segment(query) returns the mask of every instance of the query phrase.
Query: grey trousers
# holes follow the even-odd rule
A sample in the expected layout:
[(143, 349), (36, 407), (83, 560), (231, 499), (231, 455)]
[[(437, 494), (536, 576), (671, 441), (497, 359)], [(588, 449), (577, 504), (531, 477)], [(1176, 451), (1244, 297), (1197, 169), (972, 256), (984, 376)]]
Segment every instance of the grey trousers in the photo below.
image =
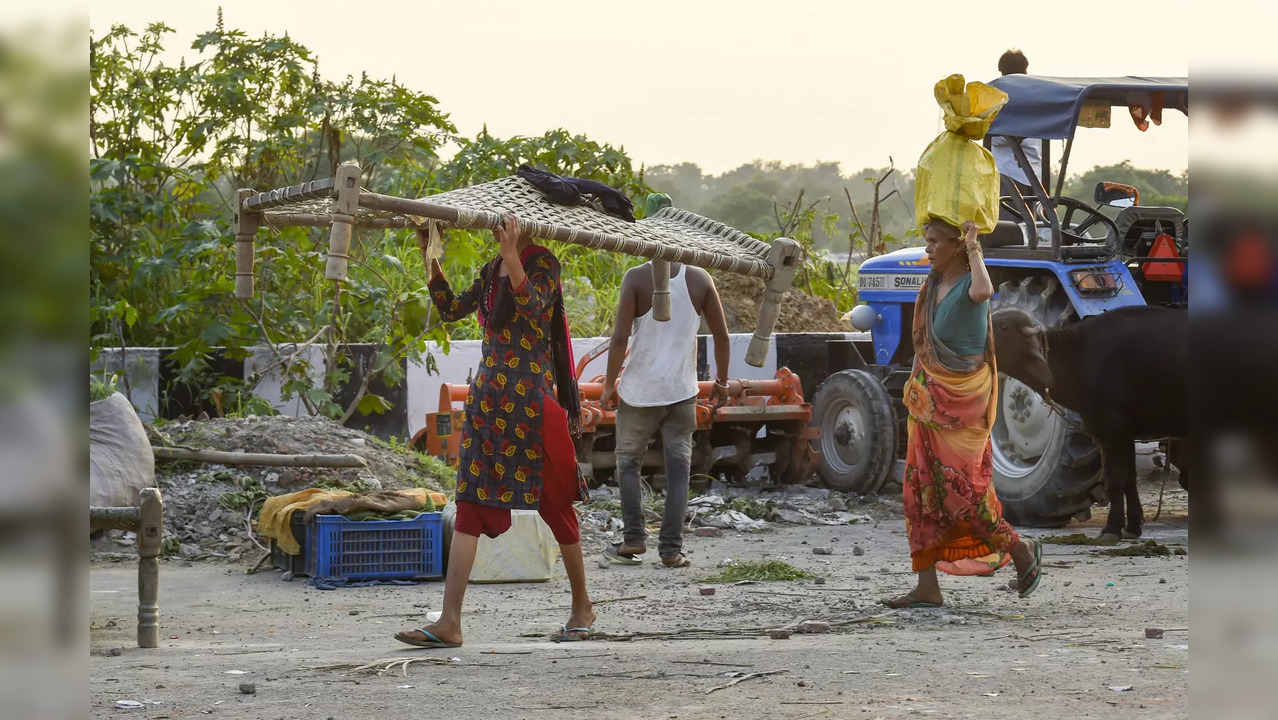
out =
[(676, 557), (682, 549), (682, 534), (688, 499), (692, 438), (696, 425), (696, 397), (672, 405), (651, 407), (633, 407), (619, 399), (616, 421), (616, 454), (618, 482), (620, 487), (625, 543), (629, 545), (646, 544), (647, 535), (642, 508), (640, 481), (643, 459), (653, 434), (660, 430), (664, 454), (666, 484), (664, 514), (659, 537), (659, 553), (662, 558)]

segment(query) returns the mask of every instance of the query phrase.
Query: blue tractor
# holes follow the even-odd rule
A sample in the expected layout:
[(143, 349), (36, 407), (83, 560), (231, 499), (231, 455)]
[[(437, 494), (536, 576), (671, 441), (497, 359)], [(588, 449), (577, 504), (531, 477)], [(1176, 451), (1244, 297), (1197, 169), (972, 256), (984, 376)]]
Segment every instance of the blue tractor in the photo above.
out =
[[(981, 238), (990, 275), (997, 290), (992, 308), (1018, 307), (1032, 314), (1045, 327), (1055, 327), (1126, 305), (1187, 303), (1187, 219), (1178, 208), (1141, 206), (1135, 187), (1100, 182), (1091, 204), (1061, 194), (1077, 127), (1108, 127), (1112, 107), (1125, 122), (1131, 104), (1158, 102), (1162, 108), (1188, 113), (1187, 78), (1057, 78), (1011, 75), (993, 81), (1010, 99), (992, 125), (986, 144), (1003, 141), (1030, 182), (1022, 186), (1003, 176), (1001, 207), (1003, 218), (993, 232)], [(930, 268), (923, 248), (908, 248), (867, 260), (859, 267), (859, 304), (850, 315), (854, 328), (871, 332), (872, 342), (857, 343), (856, 352), (830, 351), (829, 373), (813, 397), (813, 424), (820, 426), (821, 475), (827, 486), (848, 491), (875, 492), (885, 483), (905, 448), (905, 418), (900, 395), (913, 361), (912, 320), (917, 293)], [(1074, 518), (1086, 519), (1094, 502), (1105, 500), (1100, 449), (1073, 418), (1052, 411), (1031, 388), (1000, 373), (997, 423), (992, 430), (995, 484), (1009, 520), (1022, 526), (1059, 527)], [(1050, 140), (1065, 141), (1054, 193), (1051, 189)], [(1041, 139), (1041, 163), (1035, 167), (1022, 146), (1022, 139)]]

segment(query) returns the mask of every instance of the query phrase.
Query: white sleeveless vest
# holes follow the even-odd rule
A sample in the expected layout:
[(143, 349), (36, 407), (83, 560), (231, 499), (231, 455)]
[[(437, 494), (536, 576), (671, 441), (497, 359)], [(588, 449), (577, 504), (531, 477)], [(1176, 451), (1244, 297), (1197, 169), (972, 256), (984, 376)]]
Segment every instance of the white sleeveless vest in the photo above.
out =
[(625, 369), (618, 382), (617, 393), (626, 404), (637, 407), (663, 406), (674, 404), (696, 396), (698, 392), (696, 372), (697, 334), (700, 324), (700, 317), (693, 307), (686, 281), (686, 265), (681, 265), (676, 275), (670, 279), (671, 319), (660, 323), (652, 318), (652, 310), (635, 319)]

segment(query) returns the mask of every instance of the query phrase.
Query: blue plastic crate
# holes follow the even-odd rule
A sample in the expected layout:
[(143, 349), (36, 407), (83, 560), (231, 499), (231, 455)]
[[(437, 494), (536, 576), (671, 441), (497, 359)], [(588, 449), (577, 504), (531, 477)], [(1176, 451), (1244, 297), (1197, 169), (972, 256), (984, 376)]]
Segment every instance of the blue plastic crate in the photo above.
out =
[(314, 578), (351, 581), (427, 579), (441, 577), (443, 573), (442, 550), (442, 512), (422, 513), (412, 520), (383, 520), (351, 521), (340, 515), (317, 515), (307, 530), (308, 574)]

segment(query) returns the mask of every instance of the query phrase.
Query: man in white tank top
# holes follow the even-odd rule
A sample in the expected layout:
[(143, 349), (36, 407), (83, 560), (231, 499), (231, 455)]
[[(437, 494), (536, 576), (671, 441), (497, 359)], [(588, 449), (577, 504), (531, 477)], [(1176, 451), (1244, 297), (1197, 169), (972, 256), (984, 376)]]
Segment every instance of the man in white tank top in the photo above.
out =
[[(664, 457), (666, 482), (664, 514), (658, 548), (663, 566), (684, 568), (690, 564), (682, 552), (682, 533), (687, 504), (693, 433), (696, 429), (696, 400), (698, 392), (696, 371), (697, 333), (703, 316), (714, 338), (715, 382), (710, 401), (717, 406), (727, 401), (727, 375), (730, 352), (728, 330), (714, 281), (704, 269), (671, 262), (670, 268), (671, 319), (661, 323), (651, 317), (651, 299), (654, 286), (651, 262), (628, 270), (622, 282), (617, 319), (609, 350), (607, 375), (601, 401), (605, 408), (616, 409), (616, 462), (625, 530), (622, 542), (606, 549), (608, 559), (624, 564), (640, 564), (637, 556), (646, 552), (647, 534), (641, 505), (640, 474), (651, 437), (660, 430)], [(625, 371), (618, 383), (624, 359)]]

